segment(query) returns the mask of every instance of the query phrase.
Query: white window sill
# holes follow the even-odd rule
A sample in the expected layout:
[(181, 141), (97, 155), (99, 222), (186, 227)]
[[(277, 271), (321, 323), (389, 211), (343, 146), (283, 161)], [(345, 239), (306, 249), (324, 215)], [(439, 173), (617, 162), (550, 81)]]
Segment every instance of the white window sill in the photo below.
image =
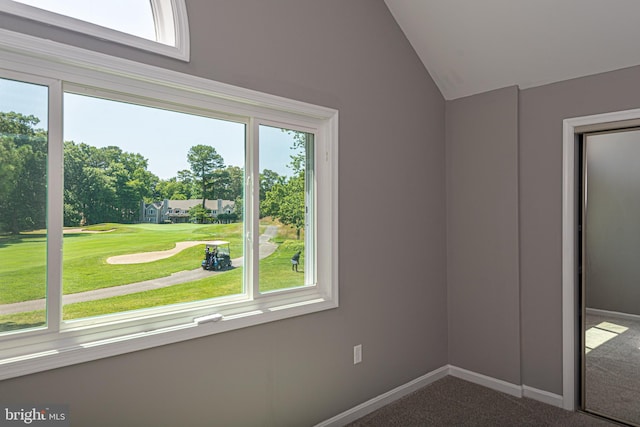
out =
[(120, 336), (113, 338), (86, 342), (82, 344), (70, 345), (46, 351), (38, 351), (4, 359), (0, 359), (0, 380), (6, 379), (114, 356), (207, 336), (296, 316), (303, 315), (334, 308), (338, 306), (334, 301), (321, 299), (311, 300), (263, 309), (255, 310), (222, 317), (219, 321), (212, 321), (203, 323), (191, 322), (178, 325)]

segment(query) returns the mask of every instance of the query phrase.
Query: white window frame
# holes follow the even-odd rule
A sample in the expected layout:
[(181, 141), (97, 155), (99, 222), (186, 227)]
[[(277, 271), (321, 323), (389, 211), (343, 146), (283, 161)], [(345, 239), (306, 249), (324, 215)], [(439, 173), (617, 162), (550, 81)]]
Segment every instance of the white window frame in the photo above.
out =
[[(47, 280), (48, 326), (0, 335), (0, 380), (241, 328), (338, 307), (338, 110), (331, 109), (232, 86), (9, 31), (0, 29), (0, 76), (49, 85), (49, 144)], [(115, 314), (110, 316), (61, 322), (62, 230), (63, 205), (62, 113), (60, 109), (64, 87), (98, 93), (106, 91), (131, 95), (132, 99), (173, 105), (184, 111), (211, 112), (220, 118), (247, 123), (247, 153), (245, 195), (245, 283), (247, 293), (243, 295)], [(259, 181), (258, 162), (257, 130), (260, 123), (270, 123), (286, 128), (314, 133), (315, 214), (313, 250), (316, 264), (314, 283), (304, 287), (261, 293), (258, 288), (258, 231)]]
[(78, 19), (9, 0), (0, 0), (0, 11), (31, 20), (89, 35), (97, 38), (111, 41), (188, 62), (190, 58), (190, 47), (189, 28), (185, 0), (150, 0), (156, 32), (157, 41), (150, 40), (110, 28), (105, 27)]

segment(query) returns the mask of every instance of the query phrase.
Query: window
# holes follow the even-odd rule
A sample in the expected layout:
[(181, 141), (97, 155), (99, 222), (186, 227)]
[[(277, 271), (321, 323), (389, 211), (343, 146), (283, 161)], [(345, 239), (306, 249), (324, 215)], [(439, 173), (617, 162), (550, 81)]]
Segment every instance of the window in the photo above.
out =
[[(18, 330), (47, 323), (44, 311), (46, 299), (47, 235), (46, 225), (47, 213), (46, 175), (48, 151), (47, 132), (48, 115), (47, 111), (49, 92), (46, 84), (29, 83), (6, 78), (0, 80), (0, 210), (0, 245), (15, 248), (11, 257), (0, 256), (0, 275), (3, 286), (0, 295), (0, 307), (5, 307), (1, 312), (7, 313), (0, 330)], [(32, 301), (29, 317), (22, 317), (17, 301)], [(23, 270), (18, 264), (27, 262), (31, 269)]]
[[(260, 289), (264, 291), (279, 289), (282, 279), (269, 273), (274, 263), (278, 262), (277, 270), (285, 269), (290, 263), (290, 271), (300, 274), (287, 275), (289, 286), (294, 287), (312, 284), (315, 280), (314, 263), (304, 261), (313, 259), (312, 253), (314, 245), (313, 228), (308, 226), (313, 223), (314, 200), (313, 171), (314, 134), (262, 124), (259, 126), (260, 148), (260, 163), (261, 183), (260, 187), (261, 215), (267, 215), (277, 218), (279, 222), (287, 224), (292, 235), (286, 242), (286, 252), (290, 257), (271, 257), (261, 260), (260, 277)], [(289, 138), (282, 138), (283, 133)]]
[[(127, 61), (128, 76), (124, 77), (110, 64), (123, 65), (121, 60), (0, 29), (0, 284), (0, 379), (337, 307), (337, 110), (292, 101)], [(74, 58), (73, 66), (62, 65), (66, 56)]]
[[(244, 293), (243, 269), (240, 263), (244, 256), (243, 221), (222, 225), (212, 223), (207, 206), (219, 198), (238, 200), (238, 206), (244, 206), (244, 177), (246, 122), (223, 120), (210, 111), (188, 112), (189, 108), (146, 101), (128, 95), (125, 102), (114, 92), (86, 88), (65, 82), (63, 86), (64, 178), (64, 226), (74, 231), (75, 238), (63, 238), (63, 320), (74, 321), (123, 312), (232, 296)], [(161, 225), (157, 227), (138, 227), (139, 206), (146, 201), (156, 202), (148, 211), (149, 216), (160, 214), (162, 201), (170, 199), (175, 190), (186, 196), (190, 221), (185, 224)], [(223, 273), (201, 268), (207, 242), (220, 239), (230, 242), (230, 264)], [(235, 184), (229, 185), (230, 170), (237, 171)], [(171, 250), (182, 247), (181, 251), (173, 256)], [(82, 223), (88, 228), (74, 230)], [(149, 290), (149, 281), (153, 281), (153, 289)], [(164, 221), (158, 216), (156, 222)]]
[(185, 0), (113, 0), (105, 1), (65, 0), (56, 1), (44, 0), (0, 0), (0, 11), (93, 36), (187, 61), (189, 61), (189, 35)]

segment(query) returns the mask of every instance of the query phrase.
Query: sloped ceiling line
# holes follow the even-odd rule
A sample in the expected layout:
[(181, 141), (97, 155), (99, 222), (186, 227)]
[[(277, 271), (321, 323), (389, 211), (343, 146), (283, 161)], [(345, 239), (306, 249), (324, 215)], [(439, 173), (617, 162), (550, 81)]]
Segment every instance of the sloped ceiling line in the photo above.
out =
[(449, 100), (518, 84), (521, 89), (628, 67), (640, 64), (640, 50), (637, 46), (640, 34), (637, 18), (640, 14), (640, 1), (635, 0), (503, 0), (384, 0), (389, 9), (441, 91), (445, 99)]

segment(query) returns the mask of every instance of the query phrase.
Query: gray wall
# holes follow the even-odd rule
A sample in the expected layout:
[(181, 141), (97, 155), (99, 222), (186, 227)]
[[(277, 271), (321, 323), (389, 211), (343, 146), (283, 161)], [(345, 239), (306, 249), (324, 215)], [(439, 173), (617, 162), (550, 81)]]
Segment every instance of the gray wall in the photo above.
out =
[[(61, 402), (70, 404), (73, 425), (110, 426), (116, 425), (193, 426), (302, 426), (317, 423), (448, 363), (445, 266), (445, 109), (442, 97), (382, 0), (228, 0), (206, 1), (188, 0), (193, 58), (188, 64), (0, 15), (0, 27), (40, 34), (81, 46), (244, 87), (338, 109), (340, 113), (340, 305), (338, 309), (0, 382), (0, 402)], [(382, 237), (394, 260), (391, 268), (382, 268), (378, 260)], [(402, 208), (394, 217), (379, 214), (380, 201)], [(352, 365), (352, 347), (363, 344), (363, 363)]]
[[(509, 92), (510, 88), (446, 102), (448, 253), (447, 267), (448, 279), (449, 358), (450, 364), (562, 396), (562, 121), (567, 118), (640, 108), (640, 66), (523, 90), (518, 95)], [(500, 179), (512, 180), (514, 167), (517, 172), (518, 230), (514, 233), (512, 220), (514, 189)], [(514, 248), (514, 239), (519, 239), (519, 264), (504, 248)], [(519, 270), (519, 303), (512, 301), (518, 290), (508, 286)], [(514, 151), (512, 131), (517, 128), (517, 161), (512, 158)], [(519, 317), (519, 335), (501, 322), (517, 322)], [(504, 355), (478, 345), (482, 342), (503, 349)], [(506, 107), (516, 98), (518, 106)], [(514, 349), (520, 344), (520, 353)]]
[(447, 270), (449, 338), (449, 364), (516, 384), (520, 384), (520, 340), (518, 230), (518, 90), (516, 86), (447, 102), (446, 107), (447, 177)]
[(587, 178), (586, 253), (586, 307), (638, 315), (640, 313), (640, 260), (640, 170), (637, 163), (640, 158), (640, 130), (591, 135), (586, 138)]
[(519, 121), (520, 219), (521, 322), (522, 346), (522, 380), (525, 385), (562, 395), (562, 164), (562, 119), (616, 111), (640, 108), (640, 66), (620, 70), (520, 91)]

